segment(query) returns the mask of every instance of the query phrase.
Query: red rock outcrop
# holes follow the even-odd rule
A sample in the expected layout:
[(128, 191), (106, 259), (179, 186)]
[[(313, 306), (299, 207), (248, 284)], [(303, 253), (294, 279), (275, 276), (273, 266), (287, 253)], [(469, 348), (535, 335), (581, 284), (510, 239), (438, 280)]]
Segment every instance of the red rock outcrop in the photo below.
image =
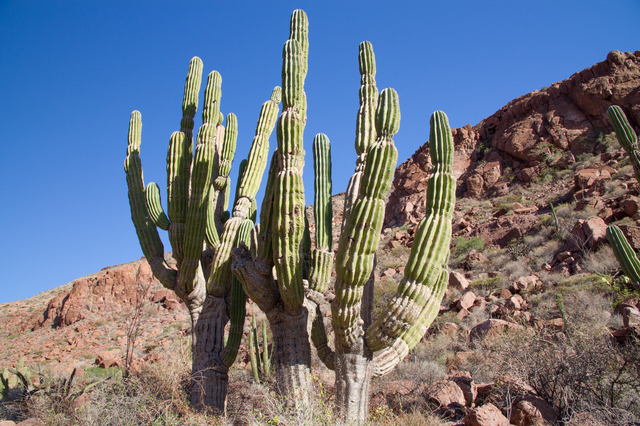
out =
[[(454, 162), (454, 174), (458, 181), (458, 194), (479, 197), (489, 190), (508, 191), (508, 183), (499, 180), (504, 170), (509, 168), (518, 180), (525, 182), (531, 181), (550, 164), (572, 163), (576, 155), (594, 150), (598, 134), (613, 130), (606, 116), (606, 110), (611, 105), (618, 105), (622, 107), (636, 132), (640, 132), (640, 50), (630, 54), (612, 50), (606, 60), (573, 75), (568, 79), (554, 84), (542, 91), (534, 91), (510, 102), (494, 114), (473, 127), (469, 125), (452, 130), (455, 145)], [(390, 197), (386, 213), (386, 226), (393, 227), (408, 222), (415, 223), (423, 217), (427, 178), (431, 169), (428, 142), (415, 152), (413, 156), (397, 168), (394, 180), (394, 190)]]
[[(122, 306), (136, 306), (139, 297), (153, 299), (153, 295), (141, 294), (141, 289), (149, 289), (157, 281), (153, 276), (148, 263), (144, 259), (139, 261), (113, 267), (108, 267), (97, 273), (75, 280), (71, 290), (63, 290), (58, 295), (51, 299), (46, 309), (29, 326), (33, 331), (46, 326), (58, 327), (71, 325), (83, 319), (87, 312), (94, 311), (119, 310)], [(173, 295), (168, 298), (178, 303), (177, 298)], [(168, 293), (174, 293), (167, 290), (163, 290)]]

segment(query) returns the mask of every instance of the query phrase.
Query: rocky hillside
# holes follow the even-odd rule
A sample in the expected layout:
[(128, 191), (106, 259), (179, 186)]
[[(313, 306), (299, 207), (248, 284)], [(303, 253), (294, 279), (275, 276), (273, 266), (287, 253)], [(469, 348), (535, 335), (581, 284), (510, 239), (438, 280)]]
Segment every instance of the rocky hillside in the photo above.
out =
[[(512, 182), (529, 183), (550, 167), (572, 164), (582, 154), (605, 150), (598, 138), (602, 133), (611, 133), (612, 127), (606, 116), (606, 109), (613, 104), (621, 106), (636, 131), (640, 131), (640, 50), (630, 54), (612, 50), (603, 62), (576, 73), (566, 80), (552, 84), (550, 87), (524, 95), (510, 102), (494, 114), (474, 126), (468, 125), (453, 131), (455, 145), (454, 166), (455, 175), (458, 180), (458, 196), (476, 197), (491, 196), (508, 193)], [(386, 216), (388, 227), (399, 226), (406, 222), (416, 223), (424, 214), (423, 208), (427, 179), (430, 167), (427, 142), (409, 159), (397, 168), (394, 181), (394, 191), (390, 198)]]

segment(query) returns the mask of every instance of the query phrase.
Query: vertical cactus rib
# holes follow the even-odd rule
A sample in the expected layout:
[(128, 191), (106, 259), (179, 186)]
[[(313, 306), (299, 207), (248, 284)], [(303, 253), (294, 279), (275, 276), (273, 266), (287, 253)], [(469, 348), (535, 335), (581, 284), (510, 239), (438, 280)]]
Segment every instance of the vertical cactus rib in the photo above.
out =
[(607, 109), (607, 114), (616, 134), (616, 136), (621, 146), (626, 150), (630, 157), (632, 165), (634, 169), (635, 176), (637, 181), (640, 182), (640, 152), (638, 148), (638, 138), (621, 108), (616, 105), (612, 105)]
[(640, 262), (633, 249), (620, 229), (620, 228), (615, 225), (611, 225), (607, 227), (606, 236), (625, 275), (631, 279), (634, 284), (640, 283)]
[[(241, 284), (234, 275), (232, 278), (231, 294), (230, 327), (228, 335), (228, 339), (221, 357), (224, 363), (227, 367), (231, 367), (237, 355), (239, 347), (243, 334), (246, 311), (246, 296)], [(248, 219), (243, 221), (238, 231), (236, 243), (237, 248), (242, 242), (249, 247), (251, 246), (251, 235), (254, 225), (252, 221)]]
[(146, 205), (150, 218), (155, 225), (161, 229), (168, 230), (170, 222), (162, 208), (159, 186), (156, 183), (152, 182), (147, 185), (145, 192)]
[(360, 188), (360, 192), (351, 212), (349, 220), (341, 237), (336, 260), (337, 279), (335, 289), (336, 298), (332, 304), (332, 314), (337, 343), (343, 347), (345, 352), (354, 347), (362, 336), (362, 331), (359, 325), (361, 300), (364, 285), (369, 278), (373, 267), (375, 253), (382, 228), (386, 199), (390, 190), (397, 159), (397, 152), (392, 138), (399, 128), (400, 113), (397, 93), (392, 89), (386, 89), (381, 92), (376, 114), (376, 123), (377, 141), (368, 148), (366, 165)]
[[(416, 229), (414, 241), (405, 271), (396, 293), (382, 314), (366, 332), (365, 337), (368, 347), (374, 351), (382, 351), (403, 346), (399, 339), (403, 340), (408, 350), (415, 346), (437, 314), (440, 302), (445, 290), (448, 277), (446, 267), (449, 255), (449, 247), (451, 236), (451, 222), (455, 200), (455, 180), (452, 175), (453, 153), (453, 142), (447, 117), (443, 112), (437, 111), (431, 116), (430, 153), (434, 168), (433, 173), (428, 182), (426, 206), (426, 215)], [(382, 356), (383, 362), (377, 366), (384, 371), (390, 370), (400, 359), (396, 358), (384, 360)]]
[(124, 165), (128, 188), (128, 194), (132, 219), (144, 255), (149, 263), (154, 274), (163, 285), (170, 289), (174, 289), (177, 281), (177, 272), (169, 267), (164, 260), (164, 248), (156, 227), (150, 219), (147, 211), (144, 193), (144, 187), (142, 167), (139, 155), (141, 140), (141, 115), (139, 111), (132, 111), (129, 125), (127, 154)]
[(333, 264), (332, 238), (332, 221), (333, 215), (331, 197), (332, 190), (331, 169), (331, 151), (329, 139), (325, 134), (319, 134), (314, 138), (313, 145), (314, 173), (314, 214), (316, 227), (315, 232), (315, 248), (311, 254), (311, 271), (309, 281), (309, 288), (324, 294), (329, 283)]

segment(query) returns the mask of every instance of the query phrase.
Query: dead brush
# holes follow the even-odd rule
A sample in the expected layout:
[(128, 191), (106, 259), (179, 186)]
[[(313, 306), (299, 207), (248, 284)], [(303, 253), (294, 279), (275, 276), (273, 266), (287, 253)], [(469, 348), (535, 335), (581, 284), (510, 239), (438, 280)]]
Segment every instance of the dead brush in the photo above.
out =
[(519, 332), (504, 334), (498, 339), (489, 339), (482, 344), (486, 362), (481, 366), (482, 376), (495, 382), (520, 382), (532, 387), (537, 395), (552, 405), (561, 422), (566, 422), (578, 413), (588, 412), (604, 424), (628, 424), (640, 420), (640, 372), (637, 368), (640, 357), (640, 348), (637, 343), (621, 347), (614, 345), (604, 326), (582, 326), (584, 319), (576, 315), (579, 298), (573, 301), (571, 297), (565, 297), (564, 302), (569, 325), (563, 331), (524, 329)]

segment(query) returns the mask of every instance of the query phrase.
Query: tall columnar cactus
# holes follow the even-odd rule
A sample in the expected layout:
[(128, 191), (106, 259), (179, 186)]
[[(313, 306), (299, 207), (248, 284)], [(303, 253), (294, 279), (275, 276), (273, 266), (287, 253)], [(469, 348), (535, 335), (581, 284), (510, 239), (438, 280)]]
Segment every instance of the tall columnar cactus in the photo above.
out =
[(640, 183), (640, 152), (638, 148), (638, 140), (637, 136), (624, 113), (620, 107), (616, 105), (612, 105), (607, 109), (607, 114), (616, 134), (616, 136), (621, 146), (626, 150), (630, 157), (634, 169), (636, 180)]
[[(167, 215), (162, 209), (159, 186), (152, 182), (144, 189), (141, 164), (139, 156), (141, 136), (141, 114), (135, 110), (131, 116), (127, 154), (125, 164), (132, 218), (144, 254), (151, 266), (153, 272), (163, 285), (175, 291), (188, 307), (192, 321), (193, 371), (192, 402), (196, 408), (210, 407), (220, 411), (224, 410), (228, 378), (227, 373), (236, 356), (242, 333), (246, 297), (241, 284), (232, 282), (229, 259), (231, 247), (240, 243), (251, 246), (252, 221), (246, 221), (255, 205), (255, 198), (266, 163), (269, 136), (275, 125), (281, 88), (275, 88), (271, 99), (263, 105), (248, 161), (251, 172), (242, 174), (237, 199), (233, 209), (234, 217), (223, 225), (221, 218), (229, 197), (229, 173), (235, 150), (237, 131), (237, 120), (234, 114), (228, 114), (226, 130), (222, 125), (223, 117), (219, 109), (221, 94), (221, 75), (215, 70), (208, 76), (202, 117), (203, 123), (198, 132), (194, 155), (193, 131), (202, 71), (202, 61), (196, 57), (191, 60), (185, 86), (181, 130), (171, 135), (167, 157)], [(177, 269), (170, 268), (164, 260), (164, 249), (156, 228), (168, 231)], [(230, 335), (225, 339), (224, 330), (231, 316)]]
[[(379, 95), (375, 83), (375, 61), (371, 43), (362, 42), (359, 54), (361, 81), (356, 137), (357, 165), (348, 189), (344, 224), (335, 262), (336, 271), (335, 298), (331, 306), (336, 351), (331, 350), (318, 306), (329, 283), (333, 263), (330, 148), (328, 137), (321, 133), (314, 138), (315, 203), (316, 243), (313, 251), (309, 240), (302, 175), (304, 160), (303, 138), (307, 107), (304, 85), (308, 60), (308, 21), (305, 13), (298, 9), (291, 17), (290, 36), (283, 48), (282, 90), (274, 90), (271, 99), (264, 104), (244, 170), (239, 175), (234, 205), (228, 220), (220, 219), (229, 191), (228, 167), (233, 156), (231, 142), (237, 132), (234, 118), (227, 118), (226, 131), (221, 124), (219, 75), (212, 75), (206, 89), (203, 125), (198, 134), (195, 159), (191, 159), (193, 119), (197, 102), (198, 61), (190, 66), (180, 131), (172, 136), (168, 158), (168, 216), (163, 213), (157, 184), (144, 191), (139, 155), (140, 113), (133, 113), (126, 166), (132, 216), (144, 252), (159, 280), (185, 300), (192, 314), (194, 339), (192, 400), (196, 406), (209, 405), (223, 410), (227, 383), (227, 371), (237, 352), (246, 294), (265, 312), (273, 335), (273, 363), (279, 389), (291, 405), (302, 406), (310, 404), (311, 340), (325, 364), (336, 370), (336, 403), (339, 413), (348, 423), (361, 424), (367, 417), (370, 377), (388, 373), (419, 340), (437, 313), (446, 284), (455, 184), (452, 174), (453, 144), (447, 116), (437, 111), (431, 118), (430, 151), (435, 170), (428, 183), (426, 216), (419, 224), (403, 280), (384, 314), (370, 325), (372, 273), (383, 223), (385, 206), (398, 158), (393, 139), (400, 126), (399, 98), (394, 89), (384, 89)], [(284, 108), (277, 122), (278, 147), (273, 154), (258, 227), (247, 220), (256, 210), (255, 196), (266, 166), (269, 136), (276, 120), (281, 95)], [(178, 269), (167, 267), (156, 227), (168, 230)], [(231, 316), (231, 330), (225, 346), (224, 329)]]
[(635, 252), (620, 229), (620, 228), (615, 225), (611, 225), (607, 227), (606, 236), (625, 275), (632, 281), (633, 285), (636, 289), (640, 287), (640, 262)]

